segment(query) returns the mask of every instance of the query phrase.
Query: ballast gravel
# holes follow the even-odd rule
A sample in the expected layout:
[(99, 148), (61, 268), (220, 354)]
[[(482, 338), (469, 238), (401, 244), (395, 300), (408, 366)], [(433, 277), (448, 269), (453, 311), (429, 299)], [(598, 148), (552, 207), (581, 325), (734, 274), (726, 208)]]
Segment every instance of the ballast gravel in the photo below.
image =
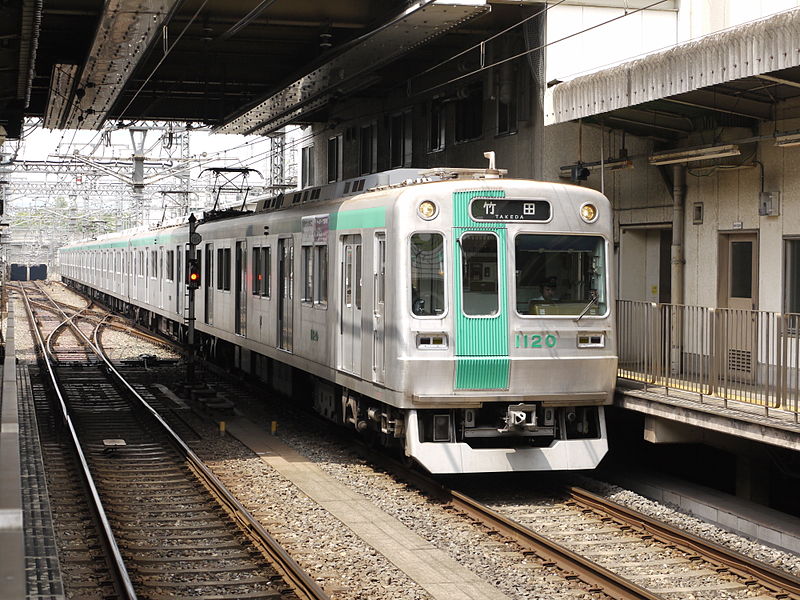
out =
[(796, 576), (800, 576), (800, 556), (765, 545), (730, 532), (702, 520), (671, 505), (655, 502), (631, 491), (612, 484), (584, 476), (579, 478), (582, 486), (613, 501), (691, 533), (771, 565), (776, 568), (786, 571)]

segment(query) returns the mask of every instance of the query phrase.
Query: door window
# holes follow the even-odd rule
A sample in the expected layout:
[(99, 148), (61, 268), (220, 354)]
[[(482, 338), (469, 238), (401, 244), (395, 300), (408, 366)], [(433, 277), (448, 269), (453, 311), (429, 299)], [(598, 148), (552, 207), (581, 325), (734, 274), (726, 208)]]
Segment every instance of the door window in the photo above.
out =
[(462, 309), (465, 315), (472, 316), (488, 316), (497, 314), (499, 307), (498, 262), (498, 239), (496, 235), (488, 233), (469, 233), (462, 236), (460, 240), (462, 259), (461, 263), (462, 273)]
[(753, 245), (751, 241), (731, 241), (730, 258), (730, 297), (735, 298), (753, 298), (752, 285), (752, 265)]
[(411, 306), (414, 316), (438, 316), (444, 314), (445, 310), (444, 261), (444, 237), (438, 233), (416, 233), (411, 236), (410, 245)]

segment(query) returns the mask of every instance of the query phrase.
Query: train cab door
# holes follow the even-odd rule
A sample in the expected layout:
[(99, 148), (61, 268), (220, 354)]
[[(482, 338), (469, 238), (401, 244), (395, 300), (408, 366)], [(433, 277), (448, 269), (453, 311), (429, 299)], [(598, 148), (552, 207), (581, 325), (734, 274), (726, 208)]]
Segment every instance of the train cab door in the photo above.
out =
[(339, 326), (338, 365), (340, 369), (356, 375), (360, 374), (361, 354), (362, 265), (362, 244), (360, 235), (348, 235), (341, 238), (340, 247), (341, 251), (340, 286), (341, 293), (340, 304), (341, 309)]
[(238, 335), (246, 336), (247, 315), (247, 279), (246, 274), (247, 264), (247, 252), (246, 241), (237, 241), (235, 247), (235, 313), (234, 317), (235, 329), (235, 333)]
[(278, 315), (278, 347), (289, 352), (293, 351), (293, 240), (289, 238), (278, 239)]
[(386, 234), (378, 231), (375, 235), (374, 261), (373, 320), (373, 358), (372, 362), (373, 378), (377, 383), (383, 383), (385, 376), (385, 283), (386, 261)]
[(508, 273), (507, 244), (507, 232), (504, 226), (477, 228), (468, 227), (454, 227), (454, 264), (455, 350), (456, 360), (455, 389), (478, 390), (508, 390), (510, 373), (508, 319), (508, 294), (506, 273)]

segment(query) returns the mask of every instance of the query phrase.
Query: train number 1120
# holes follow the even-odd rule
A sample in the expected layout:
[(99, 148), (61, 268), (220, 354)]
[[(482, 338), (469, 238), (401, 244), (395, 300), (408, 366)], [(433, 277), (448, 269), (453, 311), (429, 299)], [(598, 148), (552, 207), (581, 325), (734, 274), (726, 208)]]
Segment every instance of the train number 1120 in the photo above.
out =
[(557, 344), (557, 337), (552, 334), (547, 334), (543, 335), (539, 334), (534, 334), (518, 333), (516, 336), (516, 348), (543, 348), (541, 347), (554, 348)]

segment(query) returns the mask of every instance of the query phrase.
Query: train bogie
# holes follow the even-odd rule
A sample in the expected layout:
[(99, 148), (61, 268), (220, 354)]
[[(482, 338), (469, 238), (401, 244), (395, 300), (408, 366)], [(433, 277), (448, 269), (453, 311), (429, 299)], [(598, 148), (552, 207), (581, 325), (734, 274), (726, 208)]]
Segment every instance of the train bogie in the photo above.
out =
[[(407, 454), (434, 472), (463, 472), (592, 468), (606, 452), (606, 437), (602, 406), (611, 402), (616, 365), (610, 250), (611, 214), (607, 199), (595, 192), (572, 186), (481, 177), (385, 187), (356, 194), (348, 182), (264, 202), (268, 210), (227, 218), (202, 220), (197, 228), (203, 239), (197, 249), (203, 275), (196, 296), (196, 325), (206, 351), (221, 344), (234, 349), (232, 361), (245, 371), (266, 374), (273, 386), (290, 393), (299, 379), (310, 389), (311, 404), (323, 416), (392, 445), (401, 445)], [(106, 238), (62, 248), (62, 275), (70, 281), (174, 329), (181, 329), (186, 305), (184, 279), (188, 228), (178, 226)]]

